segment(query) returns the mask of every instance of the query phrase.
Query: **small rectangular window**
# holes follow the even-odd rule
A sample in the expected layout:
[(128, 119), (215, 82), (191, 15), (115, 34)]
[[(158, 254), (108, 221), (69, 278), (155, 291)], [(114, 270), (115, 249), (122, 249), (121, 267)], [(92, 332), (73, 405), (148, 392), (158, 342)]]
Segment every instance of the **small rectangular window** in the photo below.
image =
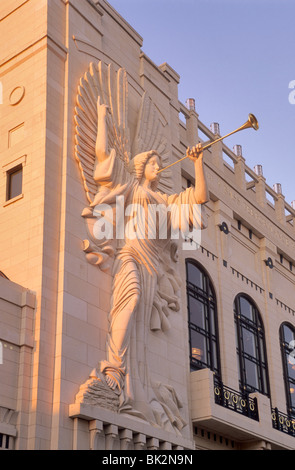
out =
[(16, 167), (7, 172), (7, 200), (10, 200), (22, 194), (22, 184), (23, 170), (22, 165), (20, 165)]

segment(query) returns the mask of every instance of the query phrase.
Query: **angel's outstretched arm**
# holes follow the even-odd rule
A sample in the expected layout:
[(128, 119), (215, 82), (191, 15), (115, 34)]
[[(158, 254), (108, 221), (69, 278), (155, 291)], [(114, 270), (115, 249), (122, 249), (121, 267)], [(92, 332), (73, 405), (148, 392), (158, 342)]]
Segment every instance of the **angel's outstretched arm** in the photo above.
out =
[(107, 126), (106, 117), (108, 110), (108, 106), (100, 103), (100, 97), (98, 97), (97, 104), (97, 132), (95, 152), (98, 162), (102, 162), (109, 157), (108, 148), (108, 131)]
[(205, 172), (204, 173), (203, 156), (202, 148), (201, 144), (199, 144), (192, 149), (187, 149), (187, 155), (194, 161), (195, 171), (195, 197), (198, 204), (203, 204), (209, 201), (209, 194), (208, 189)]

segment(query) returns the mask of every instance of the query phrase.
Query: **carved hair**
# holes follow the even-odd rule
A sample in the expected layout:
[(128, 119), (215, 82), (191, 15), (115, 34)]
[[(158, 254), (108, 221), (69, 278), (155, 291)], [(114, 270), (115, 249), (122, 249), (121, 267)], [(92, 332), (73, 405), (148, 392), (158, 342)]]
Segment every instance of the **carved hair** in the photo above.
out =
[[(145, 167), (149, 159), (155, 155), (159, 158), (160, 162), (160, 166), (162, 166), (162, 160), (160, 155), (154, 150), (149, 151), (138, 154), (130, 161), (129, 166), (129, 171), (139, 182), (143, 179)], [(158, 181), (154, 181), (151, 186), (152, 190), (155, 190), (157, 186)]]

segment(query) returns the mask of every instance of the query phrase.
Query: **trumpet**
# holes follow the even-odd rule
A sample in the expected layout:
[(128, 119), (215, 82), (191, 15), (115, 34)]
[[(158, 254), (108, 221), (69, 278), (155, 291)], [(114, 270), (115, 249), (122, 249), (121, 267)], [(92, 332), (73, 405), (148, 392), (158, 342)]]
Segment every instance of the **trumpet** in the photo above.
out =
[[(257, 130), (259, 129), (259, 125), (257, 120), (255, 116), (254, 115), (250, 113), (248, 116), (248, 120), (241, 126), (233, 131), (204, 145), (201, 150), (202, 151), (203, 151), (207, 149), (216, 143), (230, 136), (231, 135), (240, 131), (247, 128), (254, 128), (252, 129)], [(182, 158), (170, 164), (163, 168), (158, 171), (158, 174), (167, 169), (171, 167), (177, 163), (179, 163), (189, 157), (189, 155), (187, 155)]]

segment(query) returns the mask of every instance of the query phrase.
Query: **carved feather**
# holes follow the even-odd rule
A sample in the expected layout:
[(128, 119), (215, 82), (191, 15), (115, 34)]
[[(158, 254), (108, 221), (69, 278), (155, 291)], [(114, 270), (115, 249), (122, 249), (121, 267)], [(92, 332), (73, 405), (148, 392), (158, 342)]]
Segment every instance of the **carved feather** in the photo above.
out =
[[(76, 127), (75, 138), (75, 156), (78, 162), (87, 200), (92, 203), (97, 191), (97, 187), (93, 177), (95, 162), (95, 148), (97, 136), (97, 101), (100, 96), (100, 103), (108, 106), (107, 121), (109, 149), (114, 148), (118, 157), (128, 164), (131, 157), (128, 118), (128, 82), (126, 70), (122, 68), (115, 70), (112, 64), (107, 65), (100, 60), (97, 64), (91, 63), (88, 70), (81, 79), (78, 87), (77, 102), (75, 110), (75, 123)], [(132, 156), (148, 150), (155, 150), (161, 155), (164, 166), (168, 165), (170, 152), (165, 134), (166, 120), (147, 93), (143, 93), (138, 118), (138, 123), (132, 149)], [(171, 170), (162, 171), (159, 190), (171, 194), (172, 185)]]
[(77, 97), (77, 105), (75, 109), (75, 156), (78, 162), (84, 187), (88, 201), (92, 203), (95, 195), (97, 191), (97, 187), (93, 177), (93, 173), (95, 164), (95, 148), (97, 136), (97, 102), (99, 96), (100, 102), (107, 105), (110, 111), (107, 116), (107, 120), (109, 148), (114, 148), (119, 158), (128, 163), (130, 156), (129, 134), (127, 121), (128, 111), (128, 98), (127, 75), (125, 69), (114, 70), (111, 64), (107, 66), (101, 61), (96, 64), (91, 63), (88, 70), (80, 80)]
[[(145, 92), (142, 97), (135, 138), (133, 143), (132, 152), (133, 156), (142, 152), (150, 150), (155, 150), (161, 157), (163, 166), (167, 166), (170, 162), (170, 151), (167, 138), (165, 134), (165, 128), (168, 123), (149, 95)], [(173, 185), (172, 182), (172, 174), (170, 168), (161, 173), (161, 179), (157, 188), (164, 193), (171, 194)]]

